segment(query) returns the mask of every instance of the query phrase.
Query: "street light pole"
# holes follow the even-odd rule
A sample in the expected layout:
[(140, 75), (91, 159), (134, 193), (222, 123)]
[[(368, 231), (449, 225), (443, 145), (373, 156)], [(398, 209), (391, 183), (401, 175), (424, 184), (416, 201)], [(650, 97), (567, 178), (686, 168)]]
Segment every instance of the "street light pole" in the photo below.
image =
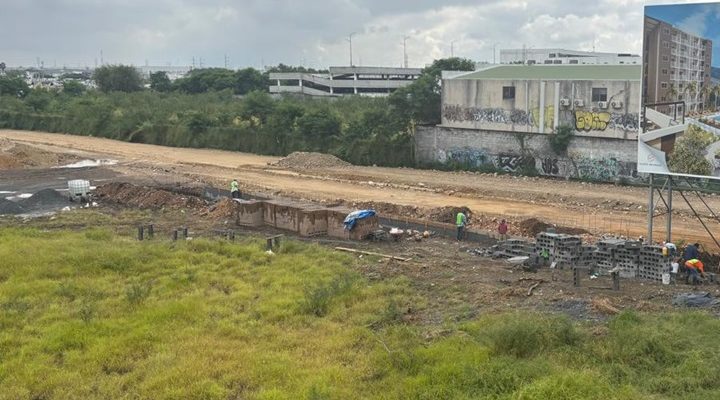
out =
[(352, 36), (356, 33), (354, 32), (353, 32), (349, 34), (347, 39), (346, 39), (349, 43), (349, 47), (350, 63), (351, 68), (353, 65), (352, 44)]
[(409, 36), (403, 36), (403, 52), (404, 68), (408, 68), (408, 58), (406, 48), (406, 42), (408, 38), (409, 40)]
[(498, 43), (494, 43), (493, 46), (493, 64), (496, 64), (496, 48), (497, 44), (500, 44)]
[(451, 47), (450, 45), (451, 49), (451, 58), (454, 58), (454, 43), (457, 41), (455, 40), (456, 41), (451, 41)]

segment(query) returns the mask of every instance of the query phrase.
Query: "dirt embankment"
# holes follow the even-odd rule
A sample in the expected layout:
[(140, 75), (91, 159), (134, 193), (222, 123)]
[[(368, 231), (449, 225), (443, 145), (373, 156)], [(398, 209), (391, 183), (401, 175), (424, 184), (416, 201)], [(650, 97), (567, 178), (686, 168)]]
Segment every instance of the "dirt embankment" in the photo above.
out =
[(326, 168), (340, 168), (352, 166), (351, 164), (340, 159), (332, 155), (313, 152), (294, 152), (277, 161), (274, 165), (279, 167), (297, 170), (319, 169)]
[(51, 167), (71, 163), (78, 160), (78, 157), (70, 154), (56, 153), (47, 151), (28, 145), (13, 142), (4, 138), (0, 138), (0, 170), (36, 167)]
[(118, 182), (103, 185), (96, 188), (95, 194), (100, 200), (118, 204), (146, 209), (177, 209), (200, 210), (205, 209), (208, 205), (208, 201), (196, 196), (178, 194), (167, 190), (144, 186), (140, 186), (127, 183)]

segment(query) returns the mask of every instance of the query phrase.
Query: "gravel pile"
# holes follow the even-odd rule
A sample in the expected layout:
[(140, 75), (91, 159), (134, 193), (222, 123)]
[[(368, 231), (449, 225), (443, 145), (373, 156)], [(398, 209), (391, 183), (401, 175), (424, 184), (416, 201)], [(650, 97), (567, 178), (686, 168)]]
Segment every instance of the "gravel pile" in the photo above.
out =
[(352, 165), (332, 155), (312, 152), (294, 152), (279, 160), (275, 165), (285, 168), (294, 169), (310, 169), (348, 167)]
[(0, 215), (14, 215), (23, 213), (25, 211), (19, 204), (9, 200), (0, 197)]
[(19, 202), (19, 205), (26, 210), (45, 210), (67, 206), (69, 202), (67, 196), (63, 195), (55, 190), (51, 189), (43, 189), (34, 194), (30, 197)]

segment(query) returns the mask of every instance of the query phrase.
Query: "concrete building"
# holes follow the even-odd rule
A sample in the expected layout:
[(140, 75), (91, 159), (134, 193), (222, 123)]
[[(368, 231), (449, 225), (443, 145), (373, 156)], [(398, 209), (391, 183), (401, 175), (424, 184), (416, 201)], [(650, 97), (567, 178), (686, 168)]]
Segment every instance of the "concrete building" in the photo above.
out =
[[(415, 137), (416, 161), (420, 164), (450, 163), (469, 168), (491, 165), (509, 172), (528, 167), (544, 175), (605, 180), (637, 176), (637, 142), (641, 88), (641, 65), (502, 65), (464, 74), (445, 74), (442, 84), (441, 124), (434, 127), (418, 127)], [(549, 140), (559, 126), (568, 126), (575, 132), (566, 152), (556, 153)]]
[(354, 67), (330, 67), (327, 74), (293, 72), (285, 73), (270, 73), (269, 78), (274, 84), (269, 87), (270, 93), (295, 93), (316, 96), (336, 96), (352, 94), (383, 96), (387, 95), (396, 89), (406, 86), (419, 77), (421, 69), (415, 68), (368, 67), (352, 66)]
[[(644, 59), (643, 104), (648, 104), (672, 101), (686, 101), (686, 111), (700, 111), (703, 107), (702, 88), (711, 84), (712, 41), (708, 39), (699, 37), (683, 31), (663, 21), (645, 16), (644, 25)], [(669, 107), (660, 107), (658, 111), (669, 113)], [(693, 81), (695, 86), (694, 93), (691, 89)]]
[(570, 50), (564, 49), (552, 48), (550, 49), (506, 49), (500, 50), (500, 60), (501, 64), (577, 64), (600, 64), (604, 65), (641, 64), (641, 56), (628, 53), (613, 53), (591, 52)]
[(165, 72), (171, 81), (181, 78), (187, 75), (193, 68), (189, 66), (138, 66), (135, 67), (144, 79), (148, 79), (152, 73), (161, 72)]
[(568, 125), (575, 129), (576, 135), (604, 137), (632, 140), (637, 138), (641, 72), (641, 65), (614, 65), (610, 66), (584, 65), (501, 65), (444, 79), (442, 86), (442, 126), (486, 130), (541, 133), (551, 133), (560, 125)]

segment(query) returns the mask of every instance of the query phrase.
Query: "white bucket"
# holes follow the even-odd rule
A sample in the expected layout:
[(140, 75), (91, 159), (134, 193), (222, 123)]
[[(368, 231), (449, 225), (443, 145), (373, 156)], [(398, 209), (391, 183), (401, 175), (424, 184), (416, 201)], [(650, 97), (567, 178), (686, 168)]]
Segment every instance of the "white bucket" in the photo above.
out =
[(670, 283), (670, 274), (668, 273), (663, 273), (662, 276), (662, 283), (665, 285), (669, 285)]
[(678, 274), (679, 264), (675, 262), (674, 262), (671, 265), (671, 272), (676, 274), (677, 272)]

